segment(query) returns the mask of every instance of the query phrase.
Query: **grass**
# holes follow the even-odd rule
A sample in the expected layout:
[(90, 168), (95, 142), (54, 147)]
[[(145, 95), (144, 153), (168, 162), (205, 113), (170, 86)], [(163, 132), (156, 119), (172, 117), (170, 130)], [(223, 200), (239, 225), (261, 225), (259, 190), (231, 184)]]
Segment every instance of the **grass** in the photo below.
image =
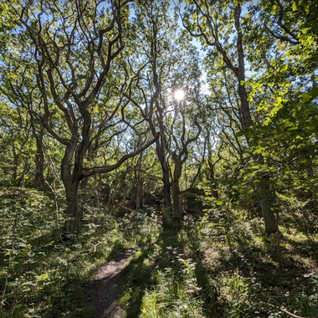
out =
[(180, 242), (179, 234), (175, 231), (162, 231), (156, 243), (149, 247), (143, 249), (134, 258), (126, 269), (127, 275), (127, 280), (126, 291), (122, 297), (120, 302), (125, 308), (127, 318), (131, 317), (203, 317), (202, 306), (201, 302), (197, 296), (200, 289), (198, 285), (195, 273), (196, 265), (192, 258), (185, 257), (183, 245)]
[(268, 237), (263, 234), (263, 221), (258, 218), (249, 219), (244, 211), (227, 210), (225, 219), (220, 207), (194, 219), (188, 218), (180, 229), (163, 230), (157, 217), (147, 218), (142, 224), (135, 215), (118, 216), (111, 210), (86, 206), (81, 234), (75, 242), (62, 242), (59, 233), (64, 220), (62, 214), (63, 204), (52, 201), (38, 191), (11, 189), (0, 193), (0, 244), (0, 316), (5, 318), (20, 317), (91, 317), (94, 309), (85, 305), (83, 294), (84, 285), (94, 273), (96, 267), (129, 246), (141, 246), (140, 250), (132, 257), (123, 277), (124, 290), (118, 303), (124, 310), (124, 318), (198, 318), (289, 317), (284, 310), (302, 317), (318, 317), (318, 253), (317, 219), (313, 218), (309, 227), (299, 211), (294, 213), (282, 212), (280, 218), (280, 234)]
[(318, 238), (317, 233), (305, 233), (303, 224), (293, 224), (287, 216), (281, 223), (279, 236), (275, 235), (268, 237), (263, 234), (263, 221), (258, 218), (249, 221), (243, 211), (233, 211), (231, 226), (224, 226), (221, 219), (211, 210), (197, 222), (190, 220), (180, 230), (162, 231), (156, 243), (149, 249), (143, 251), (135, 258), (127, 269), (127, 281), (125, 291), (121, 299), (121, 304), (125, 309), (125, 318), (142, 317), (188, 317), (234, 317), (289, 317), (286, 311), (304, 317), (318, 317), (318, 287), (317, 256)]
[(78, 238), (73, 241), (62, 241), (60, 235), (64, 220), (62, 212), (64, 207), (61, 203), (57, 204), (39, 192), (32, 190), (11, 189), (0, 193), (0, 294), (0, 316), (4, 318), (37, 317), (90, 317), (92, 309), (85, 306), (83, 296), (84, 284), (93, 274), (96, 267), (121, 251), (124, 247), (133, 246), (146, 242), (151, 232), (151, 224), (139, 224), (133, 216), (117, 218), (113, 212), (106, 209), (99, 209), (86, 206), (82, 228)]

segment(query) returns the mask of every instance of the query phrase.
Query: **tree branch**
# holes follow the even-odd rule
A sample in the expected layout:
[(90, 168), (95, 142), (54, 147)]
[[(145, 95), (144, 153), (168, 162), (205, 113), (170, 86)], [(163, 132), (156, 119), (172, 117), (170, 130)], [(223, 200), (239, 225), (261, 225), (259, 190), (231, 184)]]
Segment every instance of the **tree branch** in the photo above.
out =
[(114, 164), (109, 166), (99, 167), (95, 167), (90, 169), (88, 168), (84, 168), (84, 171), (81, 177), (81, 179), (95, 174), (98, 173), (107, 173), (116, 169), (122, 165), (126, 160), (133, 157), (137, 155), (146, 149), (151, 145), (158, 140), (159, 136), (159, 132), (153, 139), (148, 142), (143, 146), (134, 151), (123, 156), (118, 162)]

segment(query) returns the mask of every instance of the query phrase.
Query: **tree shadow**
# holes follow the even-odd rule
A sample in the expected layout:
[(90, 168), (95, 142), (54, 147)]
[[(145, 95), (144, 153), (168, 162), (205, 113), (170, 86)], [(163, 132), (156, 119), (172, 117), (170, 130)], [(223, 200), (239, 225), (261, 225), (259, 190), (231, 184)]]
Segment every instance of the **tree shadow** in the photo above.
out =
[[(222, 317), (222, 310), (218, 303), (218, 291), (211, 276), (213, 274), (205, 269), (197, 252), (199, 249), (199, 236), (197, 230), (186, 228), (185, 226), (172, 229), (163, 229), (154, 245), (150, 243), (139, 252), (142, 253), (125, 268), (127, 275), (125, 288), (126, 292), (123, 293), (122, 297), (126, 297), (125, 302), (127, 304), (126, 311), (127, 318), (136, 318), (142, 313), (143, 299), (147, 290), (151, 292), (156, 289), (158, 283), (156, 273), (160, 272), (165, 273), (169, 270), (169, 276), (163, 276), (167, 279), (171, 279), (170, 285), (172, 288), (168, 292), (174, 294), (163, 296), (173, 300), (170, 305), (168, 299), (165, 306), (174, 306), (174, 302), (178, 299), (179, 287), (183, 284), (192, 285), (187, 281), (189, 278), (187, 270), (193, 265), (195, 266), (195, 275), (198, 287), (196, 286), (187, 291), (193, 301), (197, 300), (203, 303), (203, 311), (206, 317)], [(191, 255), (191, 260), (187, 259)], [(192, 233), (187, 235), (188, 231)]]
[(192, 256), (196, 263), (195, 272), (196, 277), (198, 285), (200, 288), (198, 295), (203, 302), (203, 306), (205, 317), (210, 318), (214, 318), (223, 317), (223, 308), (219, 304), (219, 289), (213, 277), (215, 276), (213, 272), (206, 267), (203, 263), (202, 253), (200, 243), (201, 239), (200, 238), (199, 230), (195, 227), (191, 227), (186, 231), (189, 244), (191, 241), (192, 249)]
[(85, 287), (84, 297), (86, 301), (86, 308), (91, 308), (91, 311), (94, 311), (94, 317), (98, 318), (105, 317), (109, 317), (113, 312), (117, 310), (117, 304), (118, 296), (121, 291), (121, 281), (124, 271), (125, 264), (129, 257), (136, 252), (136, 248), (127, 248), (117, 255), (109, 262), (99, 267), (97, 271), (98, 273), (96, 279), (88, 283)]
[[(151, 290), (155, 288), (156, 282), (153, 273), (158, 270), (161, 270), (167, 266), (170, 262), (165, 251), (167, 251), (167, 247), (173, 248), (180, 245), (177, 238), (178, 234), (177, 230), (168, 231), (166, 230), (162, 230), (157, 240), (153, 243), (149, 237), (147, 243), (142, 246), (137, 257), (130, 262), (128, 266), (124, 270), (126, 283), (124, 288), (126, 292), (121, 297), (125, 297), (126, 309), (126, 318), (136, 318), (141, 314), (142, 308), (142, 302), (146, 292), (146, 290)], [(151, 262), (148, 257), (154, 252), (154, 243), (157, 249), (162, 250)], [(176, 267), (175, 270), (177, 272)]]

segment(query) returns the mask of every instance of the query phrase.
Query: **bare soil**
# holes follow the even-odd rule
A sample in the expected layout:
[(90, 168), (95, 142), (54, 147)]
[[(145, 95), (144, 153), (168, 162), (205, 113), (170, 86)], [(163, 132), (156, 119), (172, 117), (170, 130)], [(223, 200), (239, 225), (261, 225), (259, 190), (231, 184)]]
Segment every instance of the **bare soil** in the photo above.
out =
[(96, 309), (92, 318), (120, 318), (123, 312), (121, 308), (118, 306), (117, 301), (120, 296), (122, 288), (121, 279), (122, 273), (127, 264), (128, 258), (136, 252), (139, 248), (127, 248), (121, 253), (113, 258), (113, 260), (98, 268), (96, 275), (94, 280), (90, 282), (86, 288), (85, 295), (86, 302), (88, 306), (92, 306)]

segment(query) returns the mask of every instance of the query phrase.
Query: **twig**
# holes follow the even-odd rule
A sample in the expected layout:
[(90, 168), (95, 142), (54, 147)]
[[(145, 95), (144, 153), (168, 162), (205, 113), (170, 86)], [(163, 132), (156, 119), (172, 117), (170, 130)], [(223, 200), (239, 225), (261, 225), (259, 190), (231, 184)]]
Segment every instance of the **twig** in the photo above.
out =
[(132, 209), (121, 204), (118, 204), (118, 206), (124, 209), (129, 211), (130, 212), (136, 212), (136, 211)]
[(286, 310), (281, 307), (276, 306), (268, 302), (261, 302), (264, 304), (271, 307), (281, 311), (282, 312), (290, 316), (290, 317), (297, 318), (311, 318), (309, 317), (305, 317), (299, 316), (290, 312)]
[(97, 246), (101, 244), (101, 242), (97, 242), (99, 243), (95, 244), (93, 250), (95, 254), (96, 252), (96, 250)]

